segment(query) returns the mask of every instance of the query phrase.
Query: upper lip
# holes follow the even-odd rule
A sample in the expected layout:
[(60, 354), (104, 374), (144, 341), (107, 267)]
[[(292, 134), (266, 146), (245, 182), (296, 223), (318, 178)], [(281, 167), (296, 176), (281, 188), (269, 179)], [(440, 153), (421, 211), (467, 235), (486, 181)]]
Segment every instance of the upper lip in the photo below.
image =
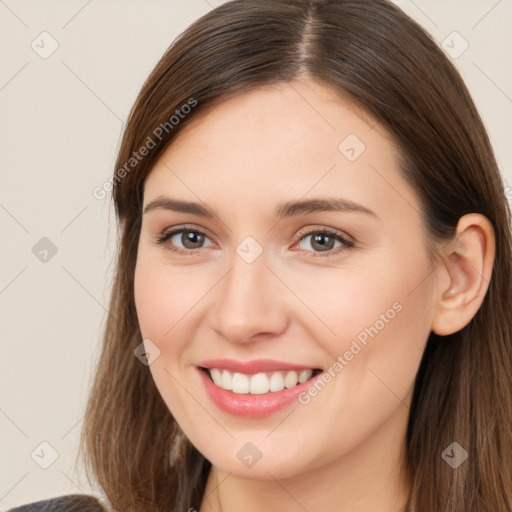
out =
[(299, 370), (315, 369), (316, 367), (309, 365), (305, 365), (270, 359), (257, 359), (248, 361), (244, 361), (231, 359), (211, 359), (203, 361), (198, 364), (199, 367), (208, 368), (226, 369), (231, 372), (235, 372), (247, 374), (253, 374), (257, 373), (284, 370)]

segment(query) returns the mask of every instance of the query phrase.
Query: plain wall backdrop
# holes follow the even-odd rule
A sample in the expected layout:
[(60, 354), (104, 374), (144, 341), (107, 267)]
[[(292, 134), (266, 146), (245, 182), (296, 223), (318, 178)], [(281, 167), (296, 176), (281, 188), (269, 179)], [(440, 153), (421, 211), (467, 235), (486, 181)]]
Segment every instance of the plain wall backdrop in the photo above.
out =
[[(0, 279), (0, 304), (2, 323), (2, 353), (0, 361), (0, 510), (60, 494), (82, 493), (101, 494), (88, 486), (82, 471), (75, 470), (74, 465), (93, 366), (99, 350), (111, 282), (116, 229), (110, 197), (100, 200), (93, 196), (94, 187), (102, 186), (111, 177), (125, 120), (142, 83), (169, 45), (191, 22), (223, 2), (212, 0), (122, 0), (50, 0), (44, 1), (0, 0), (1, 42), (3, 49), (0, 70), (0, 167), (2, 175), (0, 194), (0, 222), (2, 229)], [(512, 185), (511, 121), (512, 117), (512, 0), (398, 0), (394, 2), (426, 28), (455, 63), (466, 82), (488, 129), (505, 180)]]

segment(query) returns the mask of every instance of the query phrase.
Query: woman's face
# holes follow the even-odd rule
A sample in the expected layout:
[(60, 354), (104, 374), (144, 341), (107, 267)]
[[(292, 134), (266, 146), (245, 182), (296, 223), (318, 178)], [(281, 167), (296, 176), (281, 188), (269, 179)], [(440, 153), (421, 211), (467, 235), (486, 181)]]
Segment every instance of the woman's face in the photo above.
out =
[(421, 224), (419, 199), (398, 172), (395, 150), (382, 127), (360, 116), (328, 87), (304, 80), (242, 93), (197, 116), (160, 157), (144, 185), (144, 210), (135, 275), (135, 299), (141, 331), (153, 360), (149, 368), (159, 391), (182, 430), (201, 453), (222, 471), (253, 478), (288, 477), (363, 453), (392, 458), (402, 445), (415, 378), (434, 315), (434, 277)]

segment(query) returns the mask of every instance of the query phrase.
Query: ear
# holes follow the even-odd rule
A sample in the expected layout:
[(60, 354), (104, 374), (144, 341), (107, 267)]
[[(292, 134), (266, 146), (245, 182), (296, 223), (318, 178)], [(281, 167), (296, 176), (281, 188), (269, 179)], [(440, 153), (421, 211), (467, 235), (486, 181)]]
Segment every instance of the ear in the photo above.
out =
[(495, 254), (495, 236), (493, 227), (488, 218), (480, 214), (473, 213), (462, 216), (459, 220), (454, 237), (442, 248), (443, 255), (441, 264), (438, 270), (438, 282), (435, 312), (431, 328), (433, 332), (439, 335), (448, 335), (460, 330), (468, 324), (481, 306), (490, 283)]

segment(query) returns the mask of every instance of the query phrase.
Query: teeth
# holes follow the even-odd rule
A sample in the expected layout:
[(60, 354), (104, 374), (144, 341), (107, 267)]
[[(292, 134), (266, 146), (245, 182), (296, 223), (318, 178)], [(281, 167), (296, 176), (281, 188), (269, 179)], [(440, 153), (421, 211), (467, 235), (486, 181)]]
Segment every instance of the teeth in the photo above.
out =
[(298, 381), (298, 376), (296, 372), (294, 371), (289, 371), (284, 380), (284, 384), (287, 389), (291, 388), (297, 385)]
[(250, 394), (264, 394), (269, 392), (269, 386), (270, 388), (269, 380), (265, 374), (266, 373), (259, 373), (254, 375), (250, 379), (250, 384), (249, 388), (250, 390)]
[(214, 382), (217, 386), (222, 387), (222, 375), (219, 369), (211, 369), (210, 372), (210, 374)]
[(283, 375), (279, 372), (274, 372), (271, 377), (270, 379), (270, 383), (269, 387), (270, 391), (275, 392), (280, 391), (284, 389), (284, 380)]
[(234, 373), (232, 381), (232, 389), (234, 393), (243, 394), (249, 394), (249, 380), (248, 376), (240, 373)]
[(259, 373), (252, 375), (248, 375), (236, 372), (232, 373), (227, 370), (213, 368), (208, 370), (215, 385), (226, 390), (230, 390), (238, 394), (263, 394), (281, 391), (286, 388), (289, 389), (310, 379), (313, 373), (312, 369), (303, 370), (298, 373), (295, 371), (279, 371), (275, 372)]
[(300, 383), (302, 383), (309, 379), (312, 375), (312, 370), (304, 370), (299, 374), (298, 381)]
[(231, 373), (225, 370), (224, 370), (222, 374), (221, 383), (221, 387), (226, 390), (232, 390), (232, 377)]

